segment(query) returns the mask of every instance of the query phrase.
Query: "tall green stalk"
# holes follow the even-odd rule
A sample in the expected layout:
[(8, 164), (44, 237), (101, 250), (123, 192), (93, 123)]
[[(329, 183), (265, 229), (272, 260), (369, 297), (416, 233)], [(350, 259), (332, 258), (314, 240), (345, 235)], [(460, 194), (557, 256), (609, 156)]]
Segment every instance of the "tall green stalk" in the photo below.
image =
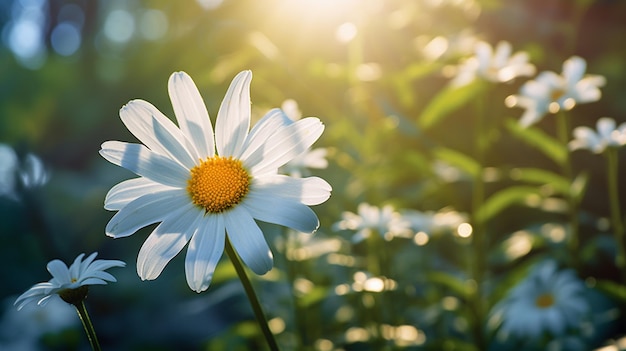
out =
[[(569, 237), (568, 238), (567, 244), (571, 259), (573, 260), (573, 266), (577, 269), (579, 264), (578, 259), (579, 254), (578, 250), (579, 246), (579, 236), (578, 232), (579, 228), (578, 207), (579, 207), (578, 200), (573, 191), (572, 186), (574, 179), (572, 167), (571, 164), (570, 155), (567, 151), (561, 166), (563, 174), (570, 182), (570, 187), (566, 195), (566, 199), (568, 203)], [(557, 131), (558, 137), (564, 148), (567, 150), (569, 141), (570, 130), (568, 117), (564, 111), (562, 111), (557, 114)]]
[[(485, 121), (485, 103), (482, 99), (476, 100), (476, 117), (474, 143), (474, 147), (475, 157), (480, 166), (473, 179), (473, 188), (471, 200), (472, 226), (473, 224), (472, 239), (472, 246), (473, 250), (472, 261), (472, 276), (476, 283), (476, 290), (474, 296), (473, 306), (476, 318), (474, 329), (474, 337), (477, 348), (481, 350), (485, 348), (485, 344), (483, 326), (485, 319), (485, 313), (483, 285), (486, 267), (486, 258), (487, 254), (486, 249), (485, 226), (482, 219), (478, 218), (478, 213), (484, 202), (485, 194), (485, 186), (483, 176), (485, 154), (488, 144)], [(486, 92), (485, 96), (490, 95)]]
[(279, 349), (273, 334), (269, 328), (266, 318), (250, 280), (247, 275), (240, 259), (234, 250), (228, 238), (226, 238), (225, 246), (225, 250), (229, 257), (235, 269), (247, 295), (256, 318), (262, 332), (271, 351), (278, 351)]
[(91, 346), (94, 351), (100, 351), (101, 349), (96, 334), (95, 330), (92, 323), (90, 319), (83, 300), (74, 304), (84, 328)]
[(626, 283), (626, 241), (624, 237), (624, 227), (621, 215), (618, 184), (618, 153), (616, 148), (608, 147), (604, 153), (607, 159), (607, 182), (611, 216), (612, 227), (617, 245), (616, 266), (620, 270), (622, 277), (622, 283)]

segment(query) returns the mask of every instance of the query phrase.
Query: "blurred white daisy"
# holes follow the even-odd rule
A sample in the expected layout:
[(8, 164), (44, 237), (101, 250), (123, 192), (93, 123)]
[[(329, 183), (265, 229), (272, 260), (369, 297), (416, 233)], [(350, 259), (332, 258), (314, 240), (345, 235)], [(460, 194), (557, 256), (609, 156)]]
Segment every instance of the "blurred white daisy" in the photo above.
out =
[(585, 126), (576, 127), (573, 131), (574, 139), (569, 144), (570, 150), (587, 149), (595, 153), (601, 153), (608, 147), (619, 147), (626, 144), (626, 123), (622, 123), (616, 129), (616, 123), (614, 119), (606, 117), (598, 119), (596, 126), (597, 128), (597, 132), (590, 128)]
[(527, 53), (522, 51), (516, 53), (512, 55), (512, 47), (510, 43), (506, 41), (500, 41), (494, 49), (489, 43), (483, 41), (479, 41), (475, 44), (474, 51), (475, 55), (467, 59), (459, 66), (457, 76), (452, 80), (451, 85), (460, 86), (473, 82), (477, 77), (493, 83), (504, 83), (509, 82), (520, 76), (532, 76), (535, 72), (535, 66), (529, 62), (529, 57)]
[(543, 71), (533, 80), (527, 81), (520, 89), (520, 94), (507, 97), (506, 104), (510, 107), (518, 106), (526, 110), (520, 120), (520, 124), (525, 127), (529, 126), (541, 120), (546, 113), (556, 113), (562, 110), (570, 110), (577, 104), (598, 101), (601, 97), (601, 92), (599, 88), (605, 84), (605, 77), (598, 75), (586, 75), (586, 61), (582, 58), (574, 56), (564, 62), (561, 75), (551, 71)]
[(91, 285), (104, 285), (108, 282), (115, 282), (116, 278), (104, 270), (114, 267), (125, 267), (125, 262), (117, 260), (94, 260), (97, 254), (95, 251), (83, 261), (84, 254), (82, 252), (68, 268), (65, 263), (57, 259), (50, 261), (47, 265), (47, 270), (51, 273), (52, 277), (49, 281), (36, 284), (16, 299), (15, 304), (19, 310), (31, 302), (35, 302), (39, 305), (45, 305), (54, 294), (59, 295), (65, 302), (72, 303), (78, 302), (73, 298), (78, 294), (84, 294), (83, 300), (87, 292), (85, 288)]
[(17, 201), (16, 187), (18, 164), (18, 158), (13, 148), (8, 145), (0, 143), (0, 195)]
[(31, 153), (27, 154), (25, 159), (21, 165), (17, 154), (13, 148), (6, 144), (0, 143), (0, 197), (3, 196), (13, 200), (19, 201), (18, 188), (21, 186), (26, 189), (36, 188), (46, 184), (49, 179), (49, 174), (46, 170), (40, 158)]
[(403, 218), (403, 216), (390, 205), (386, 205), (381, 208), (365, 203), (360, 203), (357, 209), (357, 213), (346, 211), (342, 213), (342, 219), (333, 225), (335, 230), (352, 230), (356, 232), (352, 239), (356, 244), (369, 237), (373, 231), (387, 240), (390, 240), (395, 237), (410, 237), (412, 233), (410, 227), (410, 223)]
[(424, 212), (415, 210), (406, 210), (402, 212), (402, 217), (410, 223), (411, 229), (415, 232), (422, 232), (431, 235), (443, 232), (452, 232), (456, 231), (459, 225), (468, 221), (467, 215), (452, 210), (432, 211), (428, 211)]
[(171, 74), (168, 89), (178, 123), (178, 127), (150, 103), (142, 100), (131, 101), (121, 109), (120, 116), (124, 124), (144, 145), (109, 140), (103, 144), (100, 153), (106, 159), (135, 173), (141, 177), (122, 182), (111, 189), (105, 198), (105, 209), (117, 211), (106, 227), (106, 235), (116, 238), (125, 237), (148, 225), (160, 222), (143, 244), (137, 259), (137, 273), (144, 280), (156, 279), (170, 260), (188, 244), (185, 265), (186, 278), (191, 289), (200, 293), (208, 288), (215, 268), (223, 252), (227, 238), (244, 262), (257, 274), (264, 274), (274, 266), (272, 254), (263, 234), (255, 220), (282, 225), (307, 233), (315, 232), (319, 225), (318, 217), (308, 206), (320, 204), (330, 197), (331, 186), (320, 177), (294, 178), (278, 174), (280, 167), (309, 148), (322, 134), (324, 127), (319, 119), (311, 117), (294, 122), (278, 109), (271, 110), (250, 131), (250, 93), (251, 71), (243, 71), (234, 78), (219, 109), (214, 132), (206, 107), (192, 79), (184, 71)]
[(327, 148), (315, 148), (317, 149), (308, 150), (297, 156), (282, 167), (281, 166), (281, 171), (293, 177), (299, 178), (301, 177), (310, 175), (310, 169), (324, 169), (328, 167), (328, 162), (326, 158), (327, 152)]
[(498, 336), (502, 338), (512, 336), (522, 339), (536, 340), (547, 335), (553, 338), (561, 336), (570, 331), (580, 327), (587, 318), (590, 311), (590, 305), (584, 295), (585, 291), (585, 285), (576, 275), (573, 270), (559, 270), (555, 261), (549, 260), (541, 263), (535, 267), (528, 277), (512, 289), (506, 298), (495, 305), (490, 315), (490, 325), (499, 326)]
[(49, 172), (45, 168), (43, 163), (40, 158), (35, 155), (31, 153), (28, 153), (19, 172), (20, 179), (25, 188), (34, 188), (42, 186), (46, 184), (49, 180)]
[[(315, 149), (308, 149), (303, 153), (295, 157), (280, 168), (280, 171), (294, 177), (298, 178), (311, 175), (310, 169), (324, 169), (328, 167), (328, 162), (326, 158), (327, 154), (327, 148), (317, 148)], [(296, 101), (292, 99), (287, 99), (281, 104), (281, 108), (286, 115), (293, 121), (301, 120), (302, 114)]]

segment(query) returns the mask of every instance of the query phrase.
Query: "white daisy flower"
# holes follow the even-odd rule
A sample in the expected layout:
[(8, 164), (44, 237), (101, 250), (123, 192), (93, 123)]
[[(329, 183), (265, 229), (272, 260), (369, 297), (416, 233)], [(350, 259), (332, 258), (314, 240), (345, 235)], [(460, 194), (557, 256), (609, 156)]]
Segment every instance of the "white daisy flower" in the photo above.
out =
[(533, 80), (527, 81), (520, 89), (520, 94), (509, 96), (506, 101), (508, 107), (518, 106), (526, 109), (520, 120), (520, 124), (525, 127), (529, 126), (541, 120), (546, 113), (556, 113), (561, 110), (569, 110), (579, 103), (587, 103), (597, 101), (601, 98), (601, 92), (599, 88), (605, 84), (605, 77), (598, 75), (586, 75), (586, 61), (582, 58), (574, 56), (564, 62), (561, 75), (551, 71), (543, 71)]
[(460, 86), (468, 84), (475, 80), (477, 77), (493, 83), (504, 83), (509, 82), (518, 77), (523, 76), (532, 76), (535, 72), (535, 66), (529, 62), (529, 55), (525, 52), (521, 51), (511, 55), (512, 51), (512, 47), (510, 43), (506, 41), (500, 41), (494, 49), (489, 43), (482, 41), (478, 41), (474, 47), (475, 56), (469, 58), (460, 65), (458, 74), (451, 83), (456, 86)]
[(18, 199), (16, 192), (17, 177), (16, 177), (19, 164), (17, 155), (13, 149), (13, 148), (8, 145), (0, 143), (0, 195), (14, 200)]
[(570, 150), (587, 149), (595, 153), (601, 153), (608, 147), (619, 147), (626, 144), (626, 123), (622, 123), (617, 129), (615, 119), (604, 117), (597, 120), (597, 133), (591, 128), (584, 126), (576, 127), (573, 131), (574, 138), (569, 144)]
[(95, 251), (83, 261), (84, 254), (82, 252), (68, 268), (65, 263), (57, 259), (50, 261), (47, 265), (47, 270), (51, 273), (52, 277), (49, 281), (36, 284), (16, 299), (15, 304), (18, 310), (22, 309), (26, 304), (36, 301), (38, 305), (45, 305), (53, 295), (57, 294), (65, 301), (69, 303), (74, 303), (76, 294), (83, 295), (82, 298), (86, 296), (87, 291), (85, 289), (90, 285), (106, 285), (107, 281), (112, 282), (116, 281), (115, 277), (104, 271), (112, 267), (125, 267), (125, 262), (117, 260), (94, 260), (97, 254)]
[(48, 182), (50, 177), (49, 172), (45, 168), (43, 163), (39, 157), (31, 153), (27, 153), (23, 166), (19, 173), (20, 178), (23, 185), (27, 188), (34, 188), (39, 187), (44, 185)]
[(387, 240), (397, 237), (409, 237), (411, 234), (410, 223), (404, 219), (400, 213), (395, 210), (391, 205), (386, 205), (381, 208), (365, 203), (360, 203), (357, 209), (357, 213), (346, 211), (342, 213), (342, 219), (333, 225), (336, 230), (352, 230), (357, 232), (352, 239), (356, 244), (369, 237), (373, 230)]
[(9, 145), (0, 143), (0, 197), (4, 196), (12, 200), (19, 201), (18, 193), (21, 185), (25, 189), (30, 189), (39, 187), (45, 185), (49, 179), (49, 174), (46, 170), (41, 159), (32, 153), (28, 153), (21, 163), (17, 154), (13, 148)]
[(552, 337), (559, 337), (569, 331), (580, 327), (588, 316), (590, 305), (584, 296), (585, 286), (572, 269), (558, 271), (556, 262), (548, 260), (535, 267), (531, 274), (511, 291), (507, 297), (495, 306), (491, 313), (490, 324), (500, 325), (499, 336), (503, 338), (513, 336), (523, 339), (537, 340), (546, 334)]
[(282, 225), (304, 232), (312, 233), (320, 226), (317, 216), (308, 206), (320, 204), (329, 198), (331, 187), (325, 180), (315, 177), (298, 179), (278, 174), (278, 168), (308, 149), (322, 134), (324, 127), (319, 119), (311, 117), (294, 122), (277, 109), (270, 111), (250, 131), (250, 84), (253, 73), (244, 70), (234, 78), (219, 109), (214, 132), (206, 107), (192, 79), (184, 71), (171, 74), (168, 86), (169, 94), (178, 123), (178, 127), (155, 107), (146, 101), (133, 100), (121, 109), (120, 116), (124, 124), (144, 145), (112, 141), (103, 143), (100, 153), (104, 158), (135, 173), (141, 177), (122, 182), (111, 189), (105, 198), (105, 209), (117, 211), (106, 227), (106, 234), (114, 238), (127, 237), (143, 227), (160, 222), (144, 243), (137, 257), (137, 273), (144, 280), (156, 279), (170, 260), (188, 244), (185, 265), (186, 279), (191, 289), (200, 292), (208, 289), (215, 267), (224, 251), (226, 237), (244, 262), (257, 274), (264, 274), (274, 266), (272, 254), (261, 230), (255, 220)]

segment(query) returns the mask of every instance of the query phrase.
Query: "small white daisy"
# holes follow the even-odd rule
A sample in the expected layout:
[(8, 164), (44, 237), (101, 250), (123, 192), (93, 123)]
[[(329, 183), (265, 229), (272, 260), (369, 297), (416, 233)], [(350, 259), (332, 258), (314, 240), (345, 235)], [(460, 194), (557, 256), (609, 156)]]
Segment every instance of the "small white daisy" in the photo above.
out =
[(506, 298), (498, 303), (491, 312), (490, 324), (500, 325), (499, 336), (505, 338), (512, 336), (522, 339), (538, 340), (544, 336), (559, 337), (569, 331), (580, 327), (587, 317), (590, 310), (590, 305), (584, 295), (585, 291), (585, 285), (576, 275), (573, 270), (558, 270), (556, 262), (549, 260), (541, 263), (532, 271), (528, 277), (512, 289)]
[(117, 260), (94, 260), (97, 254), (95, 251), (83, 261), (84, 254), (81, 253), (68, 268), (65, 263), (57, 259), (50, 261), (47, 265), (47, 270), (51, 273), (52, 277), (49, 281), (36, 284), (17, 298), (14, 304), (17, 305), (18, 310), (22, 309), (26, 304), (36, 301), (38, 305), (45, 305), (54, 294), (58, 295), (65, 301), (69, 303), (77, 302), (73, 297), (77, 294), (86, 296), (87, 291), (84, 289), (91, 285), (104, 285), (108, 282), (116, 282), (116, 278), (104, 270), (114, 267), (125, 267), (125, 262)]
[(529, 62), (529, 57), (527, 53), (522, 51), (516, 53), (512, 55), (512, 47), (510, 43), (506, 41), (499, 42), (495, 49), (488, 43), (483, 41), (478, 41), (475, 45), (474, 51), (475, 55), (467, 59), (460, 65), (458, 74), (451, 83), (456, 86), (460, 86), (468, 84), (478, 78), (495, 83), (504, 83), (509, 82), (520, 76), (532, 76), (535, 72), (535, 66)]
[(599, 88), (605, 84), (605, 77), (598, 75), (586, 75), (586, 61), (582, 58), (574, 56), (564, 62), (561, 75), (551, 71), (543, 71), (533, 80), (527, 81), (520, 89), (520, 94), (509, 96), (505, 102), (510, 107), (517, 106), (526, 109), (520, 120), (520, 124), (525, 127), (529, 126), (541, 120), (546, 113), (556, 113), (562, 110), (570, 110), (577, 104), (598, 101), (601, 97), (601, 92)]
[(318, 216), (308, 207), (327, 201), (332, 189), (327, 182), (318, 177), (294, 178), (278, 174), (279, 167), (306, 151), (322, 134), (324, 127), (318, 118), (309, 117), (293, 122), (279, 109), (270, 110), (250, 131), (250, 93), (251, 71), (243, 71), (234, 78), (219, 109), (214, 132), (206, 107), (192, 79), (184, 71), (171, 74), (168, 88), (178, 126), (147, 101), (133, 100), (121, 109), (120, 116), (124, 124), (144, 145), (109, 140), (102, 144), (101, 155), (110, 162), (134, 172), (141, 177), (122, 182), (111, 189), (105, 198), (105, 209), (117, 211), (106, 227), (106, 235), (116, 238), (125, 237), (148, 225), (160, 222), (143, 244), (137, 259), (137, 273), (144, 280), (156, 279), (170, 260), (188, 244), (185, 265), (186, 279), (191, 289), (200, 292), (208, 289), (215, 267), (223, 253), (226, 237), (244, 262), (257, 274), (264, 274), (274, 266), (272, 254), (263, 234), (255, 220), (282, 225), (304, 232), (313, 233), (319, 226)]
[(597, 132), (590, 128), (585, 126), (576, 127), (573, 131), (574, 139), (569, 144), (570, 150), (587, 149), (595, 153), (601, 153), (608, 147), (619, 147), (626, 144), (626, 123), (622, 123), (616, 129), (616, 123), (614, 119), (606, 117), (602, 117), (597, 122)]
[(356, 232), (352, 239), (356, 244), (369, 237), (373, 231), (377, 233), (387, 240), (397, 237), (408, 237), (412, 234), (410, 228), (410, 223), (403, 218), (401, 214), (390, 205), (386, 205), (381, 208), (365, 203), (360, 203), (357, 209), (357, 213), (346, 211), (342, 213), (342, 219), (333, 225), (336, 230), (352, 230)]
[(416, 232), (424, 232), (430, 235), (443, 232), (451, 232), (456, 231), (460, 224), (465, 223), (468, 221), (467, 215), (451, 210), (444, 210), (436, 212), (432, 211), (423, 212), (414, 210), (406, 210), (402, 212), (403, 218), (410, 223), (411, 228)]

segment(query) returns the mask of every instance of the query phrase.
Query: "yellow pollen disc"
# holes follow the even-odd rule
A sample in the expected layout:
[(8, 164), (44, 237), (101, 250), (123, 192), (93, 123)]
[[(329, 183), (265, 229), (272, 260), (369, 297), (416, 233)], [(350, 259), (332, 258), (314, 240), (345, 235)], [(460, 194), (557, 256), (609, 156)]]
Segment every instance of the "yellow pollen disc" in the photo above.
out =
[(194, 204), (203, 208), (208, 212), (217, 213), (224, 211), (238, 204), (244, 197), (248, 193), (251, 179), (248, 173), (244, 168), (241, 161), (230, 157), (224, 157), (216, 156), (207, 158), (198, 165), (191, 169), (191, 175), (187, 185), (187, 190), (191, 197)]
[(561, 97), (565, 95), (565, 91), (564, 91), (561, 89), (554, 89), (551, 93), (550, 95), (551, 101), (556, 101), (560, 99)]
[(547, 293), (545, 293), (540, 295), (536, 298), (535, 303), (538, 307), (543, 308), (547, 308), (553, 305), (555, 301), (554, 302), (554, 298), (551, 294)]

